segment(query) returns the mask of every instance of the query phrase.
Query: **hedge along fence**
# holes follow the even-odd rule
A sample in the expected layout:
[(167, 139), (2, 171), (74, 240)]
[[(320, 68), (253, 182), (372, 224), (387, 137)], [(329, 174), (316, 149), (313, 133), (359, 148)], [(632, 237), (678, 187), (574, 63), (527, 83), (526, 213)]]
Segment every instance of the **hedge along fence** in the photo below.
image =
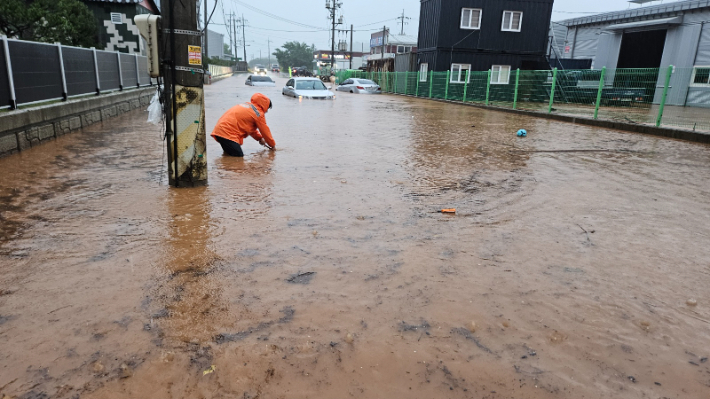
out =
[(139, 55), (82, 48), (12, 39), (2, 36), (2, 47), (0, 51), (0, 108), (14, 109), (21, 105), (54, 100), (66, 100), (71, 97), (120, 90), (131, 87), (140, 87), (152, 84), (147, 68), (147, 58)]
[[(657, 126), (673, 126), (698, 130), (710, 131), (710, 94), (710, 67), (707, 72), (702, 68), (671, 68), (653, 69), (550, 70), (530, 71), (524, 70), (502, 71), (462, 71), (461, 75), (453, 76), (451, 71), (422, 74), (418, 72), (367, 72), (352, 70), (340, 71), (336, 74), (339, 82), (352, 78), (370, 79), (380, 85), (385, 93), (401, 94), (417, 97), (475, 103), (484, 105), (549, 113), (565, 114)], [(707, 90), (705, 96), (696, 95), (692, 105), (687, 104), (693, 90)]]

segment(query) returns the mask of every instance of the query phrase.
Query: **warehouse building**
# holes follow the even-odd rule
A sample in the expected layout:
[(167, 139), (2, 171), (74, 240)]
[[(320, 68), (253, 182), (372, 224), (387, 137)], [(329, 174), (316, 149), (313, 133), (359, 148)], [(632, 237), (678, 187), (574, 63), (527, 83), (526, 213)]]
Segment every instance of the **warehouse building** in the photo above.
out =
[[(666, 76), (664, 72), (671, 65), (675, 68), (671, 78), (668, 104), (710, 107), (710, 0), (689, 0), (644, 7), (632, 8), (623, 11), (587, 16), (553, 23), (551, 51), (560, 54), (561, 59), (591, 60), (592, 69), (611, 68), (661, 68), (658, 78), (660, 87), (665, 83)], [(630, 3), (646, 4), (647, 0), (635, 0)]]

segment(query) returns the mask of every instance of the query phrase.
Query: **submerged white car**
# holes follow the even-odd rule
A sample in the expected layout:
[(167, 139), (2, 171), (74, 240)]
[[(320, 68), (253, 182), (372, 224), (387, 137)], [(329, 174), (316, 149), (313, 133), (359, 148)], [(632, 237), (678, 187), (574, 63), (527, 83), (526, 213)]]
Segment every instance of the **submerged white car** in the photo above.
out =
[(381, 94), (382, 92), (380, 86), (371, 80), (365, 79), (347, 79), (342, 83), (338, 86), (337, 90), (346, 92), (362, 94)]
[(301, 77), (297, 78), (293, 78), (288, 81), (282, 91), (283, 95), (299, 98), (331, 100), (334, 99), (334, 94), (324, 85), (322, 81), (316, 78)]
[(275, 83), (270, 77), (266, 76), (250, 75), (246, 80), (245, 84), (250, 86), (271, 87), (275, 87)]

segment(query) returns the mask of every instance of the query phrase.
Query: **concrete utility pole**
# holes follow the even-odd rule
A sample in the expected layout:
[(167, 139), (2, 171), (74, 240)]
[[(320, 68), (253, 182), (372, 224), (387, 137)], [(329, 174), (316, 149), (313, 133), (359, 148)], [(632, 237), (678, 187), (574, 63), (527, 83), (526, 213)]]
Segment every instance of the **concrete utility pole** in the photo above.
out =
[(409, 17), (405, 17), (404, 8), (401, 16), (396, 19), (401, 20), (401, 26), (402, 24), (401, 33), (399, 34), (404, 35), (404, 25), (409, 23), (407, 23), (404, 21), (412, 19)]
[(350, 39), (350, 68), (348, 69), (352, 69), (353, 55), (353, 37), (354, 29), (353, 24), (351, 24)]
[(202, 51), (201, 46), (202, 38), (197, 29), (197, 0), (161, 0), (164, 33), (160, 51), (164, 56), (163, 63), (164, 91), (167, 119), (169, 174), (170, 184), (176, 187), (192, 187), (207, 185), (206, 138), (203, 87)]
[(247, 22), (248, 22), (244, 17), (242, 13), (241, 23), (242, 25), (243, 41), (244, 61), (247, 62), (246, 44), (245, 33), (245, 28)]
[(207, 59), (209, 58), (208, 54), (208, 43), (209, 35), (207, 30), (208, 26), (208, 11), (207, 0), (202, 0), (204, 3), (204, 57), (205, 61), (204, 64), (206, 67), (207, 63)]
[[(331, 55), (331, 75), (335, 65), (335, 35), (336, 19), (337, 9), (342, 7), (342, 2), (338, 2), (338, 0), (333, 0), (332, 7), (330, 0), (326, 0), (326, 4), (325, 8), (329, 10), (332, 21), (332, 32)], [(342, 15), (337, 24), (338, 25), (342, 24), (343, 20)]]

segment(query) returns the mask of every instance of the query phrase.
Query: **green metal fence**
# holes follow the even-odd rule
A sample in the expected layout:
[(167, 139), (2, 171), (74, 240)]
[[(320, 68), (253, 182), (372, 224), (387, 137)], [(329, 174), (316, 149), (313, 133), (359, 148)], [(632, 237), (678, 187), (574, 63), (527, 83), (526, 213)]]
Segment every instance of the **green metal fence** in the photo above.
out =
[(704, 70), (671, 67), (659, 69), (614, 69), (588, 70), (498, 71), (466, 72), (460, 76), (452, 76), (451, 72), (430, 72), (424, 75), (417, 72), (368, 72), (349, 70), (336, 73), (339, 82), (352, 78), (370, 79), (379, 84), (384, 92), (411, 96), (481, 104), (498, 107), (577, 116), (656, 126), (671, 126), (695, 130), (710, 131), (710, 84), (705, 78)]

